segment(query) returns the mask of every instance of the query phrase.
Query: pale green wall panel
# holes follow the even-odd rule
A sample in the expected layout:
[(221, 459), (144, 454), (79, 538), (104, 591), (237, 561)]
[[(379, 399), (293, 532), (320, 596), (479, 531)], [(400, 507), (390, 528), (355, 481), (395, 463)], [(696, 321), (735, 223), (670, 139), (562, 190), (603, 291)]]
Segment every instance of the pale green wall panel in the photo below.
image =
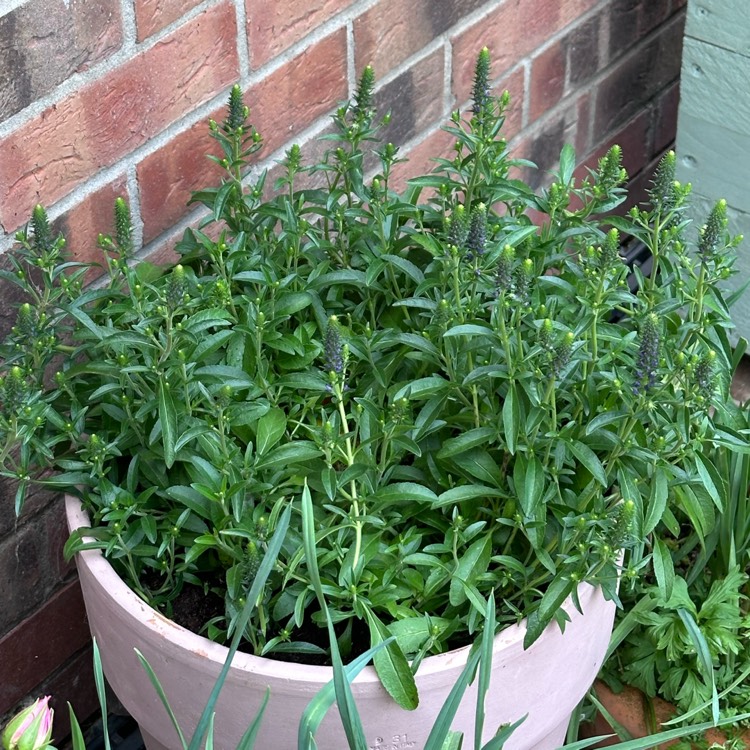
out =
[(750, 26), (744, 18), (750, 11), (750, 3), (746, 0), (690, 0), (687, 12), (686, 37), (701, 40), (750, 57)]
[[(748, 238), (739, 248), (738, 274), (731, 282), (732, 288), (740, 288), (750, 277), (750, 0), (689, 0), (681, 79), (681, 97), (678, 120), (677, 145), (677, 179), (693, 184), (693, 226), (688, 230), (693, 240), (697, 242), (697, 232), (714, 203), (721, 198), (727, 199), (730, 231)], [(750, 340), (750, 293), (746, 293), (731, 310), (739, 334)]]
[(703, 195), (725, 198), (730, 206), (750, 211), (750, 131), (743, 133), (685, 113), (681, 110), (677, 137), (678, 179), (683, 182), (690, 182)]
[[(741, 133), (750, 133), (750, 58), (701, 41), (685, 38), (683, 50), (680, 115), (684, 113), (717, 123)], [(750, 1), (747, 13), (750, 17)]]

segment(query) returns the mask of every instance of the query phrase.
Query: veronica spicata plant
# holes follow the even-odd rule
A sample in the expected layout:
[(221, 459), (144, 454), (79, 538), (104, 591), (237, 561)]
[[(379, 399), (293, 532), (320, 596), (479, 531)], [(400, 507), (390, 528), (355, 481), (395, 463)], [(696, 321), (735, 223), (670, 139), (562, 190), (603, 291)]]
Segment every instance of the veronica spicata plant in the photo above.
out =
[[(465, 117), (456, 111), (447, 130), (455, 139), (455, 154), (399, 193), (392, 188), (398, 148), (378, 141), (371, 68), (366, 68), (353, 101), (338, 107), (328, 149), (317, 164), (307, 165), (298, 146), (287, 151), (274, 195), (264, 199), (264, 180), (245, 182), (248, 158), (262, 143), (235, 86), (224, 122), (210, 124), (226, 174), (220, 185), (194, 194), (209, 213), (203, 228), (185, 231), (179, 263), (165, 269), (134, 262), (127, 205), (118, 200), (116, 237), (100, 238), (109, 277), (102, 289), (81, 288), (84, 267), (67, 262), (41, 207), (19, 239), (14, 272), (5, 276), (31, 294), (3, 351), (2, 420), (4, 474), (20, 480), (19, 507), (30, 478), (79, 493), (92, 516), (91, 543), (74, 534), (67, 551), (99, 546), (139, 594), (166, 613), (187, 585), (220, 592), (226, 610), (206, 625), (209, 636), (224, 639), (244, 601), (268, 538), (286, 506), (295, 509), (279, 558), (245, 630), (246, 648), (270, 656), (294, 650), (304, 658), (324, 658), (327, 641), (302, 538), (300, 499), (309, 492), (320, 581), (343, 657), (395, 635), (374, 660), (385, 684), (405, 707), (417, 703), (411, 675), (424, 656), (470, 642), (494, 593), (500, 626), (527, 618), (527, 646), (555, 619), (566, 620), (560, 604), (584, 582), (598, 583), (615, 599), (620, 549), (632, 547), (625, 575), (634, 577), (652, 553), (650, 535), (660, 524), (672, 522), (675, 503), (691, 515), (691, 497), (713, 471), (702, 450), (715, 439), (710, 406), (726, 394), (732, 355), (726, 331), (731, 325), (719, 285), (732, 269), (731, 243), (722, 225), (694, 256), (683, 239), (685, 188), (674, 182), (672, 154), (660, 165), (649, 204), (618, 220), (608, 213), (625, 198), (620, 150), (614, 146), (585, 179), (574, 178), (575, 154), (566, 146), (553, 182), (538, 194), (511, 173), (526, 164), (510, 160), (501, 131), (509, 97), (489, 94), (489, 53), (483, 49), (477, 64), (473, 106)], [(625, 235), (648, 245), (654, 268), (633, 293), (619, 249)]]

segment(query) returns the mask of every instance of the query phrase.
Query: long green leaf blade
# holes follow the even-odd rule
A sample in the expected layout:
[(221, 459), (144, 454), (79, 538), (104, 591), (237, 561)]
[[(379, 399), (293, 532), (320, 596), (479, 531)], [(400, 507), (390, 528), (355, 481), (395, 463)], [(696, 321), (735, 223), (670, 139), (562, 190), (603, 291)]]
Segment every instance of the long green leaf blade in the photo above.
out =
[(161, 429), (161, 438), (164, 454), (164, 460), (167, 468), (171, 468), (174, 463), (175, 457), (175, 450), (177, 427), (177, 417), (174, 403), (168, 382), (161, 378), (159, 382), (159, 401), (158, 406)]

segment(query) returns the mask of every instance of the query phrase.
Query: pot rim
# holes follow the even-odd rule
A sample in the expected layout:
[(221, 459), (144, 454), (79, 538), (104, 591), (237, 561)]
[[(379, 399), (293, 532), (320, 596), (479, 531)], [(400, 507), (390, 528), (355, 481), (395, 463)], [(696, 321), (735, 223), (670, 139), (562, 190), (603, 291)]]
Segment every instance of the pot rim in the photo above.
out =
[[(172, 641), (179, 640), (183, 647), (221, 666), (225, 663), (229, 649), (172, 621), (146, 603), (126, 584), (99, 549), (90, 549), (76, 553), (79, 564), (84, 565), (109, 593), (116, 605), (154, 634)], [(277, 679), (285, 679), (293, 667), (296, 679), (324, 684), (332, 681), (333, 671), (331, 667), (288, 662), (237, 651), (232, 661), (233, 668)], [(441, 672), (448, 668), (462, 667), (466, 663), (471, 645), (424, 658), (419, 668), (420, 677)], [(495, 636), (493, 654), (522, 644), (526, 629), (526, 619), (503, 629)], [(70, 532), (90, 526), (90, 519), (79, 498), (70, 494), (65, 494), (66, 516)], [(585, 582), (579, 589), (579, 601), (584, 612), (598, 589)], [(380, 681), (372, 664), (364, 667), (354, 681), (358, 683)], [(548, 638), (557, 624), (553, 621), (532, 647)], [(570, 614), (574, 611), (572, 599), (568, 598), (563, 606)], [(84, 537), (84, 541), (96, 541), (90, 537)]]

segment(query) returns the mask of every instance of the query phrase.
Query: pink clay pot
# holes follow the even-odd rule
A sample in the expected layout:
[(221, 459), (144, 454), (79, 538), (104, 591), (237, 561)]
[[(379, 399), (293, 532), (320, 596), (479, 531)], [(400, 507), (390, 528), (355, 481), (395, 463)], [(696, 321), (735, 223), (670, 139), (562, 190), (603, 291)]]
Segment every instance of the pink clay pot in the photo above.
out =
[[(163, 687), (185, 735), (189, 739), (229, 650), (181, 627), (148, 606), (130, 590), (99, 551), (85, 551), (77, 555), (77, 564), (91, 630), (98, 642), (106, 677), (121, 702), (139, 724), (148, 750), (180, 750), (179, 738), (133, 650), (137, 648), (151, 664)], [(523, 651), (524, 623), (506, 628), (495, 639), (493, 672), (486, 701), (485, 742), (493, 736), (499, 726), (529, 715), (506, 745), (506, 750), (553, 750), (563, 744), (569, 716), (592, 683), (602, 663), (613, 626), (615, 605), (605, 600), (600, 590), (586, 584), (579, 590), (584, 617), (568, 601), (564, 607), (571, 617), (563, 635), (554, 622), (530, 649)], [(238, 652), (219, 699), (215, 724), (214, 747), (218, 750), (233, 750), (255, 714), (268, 687), (270, 695), (255, 750), (294, 750), (297, 746), (297, 727), (301, 713), (316, 693), (333, 678), (331, 668), (287, 663)], [(421, 705), (414, 711), (404, 711), (385, 693), (372, 666), (366, 667), (351, 685), (370, 750), (422, 750), (439, 710), (466, 663), (469, 647), (425, 658), (416, 676)], [(322, 723), (315, 739), (320, 750), (345, 750), (347, 743), (334, 705)], [(469, 686), (452, 727), (465, 733), (468, 747), (473, 745), (476, 686)], [(69, 529), (89, 526), (89, 519), (76, 498), (65, 499)]]

